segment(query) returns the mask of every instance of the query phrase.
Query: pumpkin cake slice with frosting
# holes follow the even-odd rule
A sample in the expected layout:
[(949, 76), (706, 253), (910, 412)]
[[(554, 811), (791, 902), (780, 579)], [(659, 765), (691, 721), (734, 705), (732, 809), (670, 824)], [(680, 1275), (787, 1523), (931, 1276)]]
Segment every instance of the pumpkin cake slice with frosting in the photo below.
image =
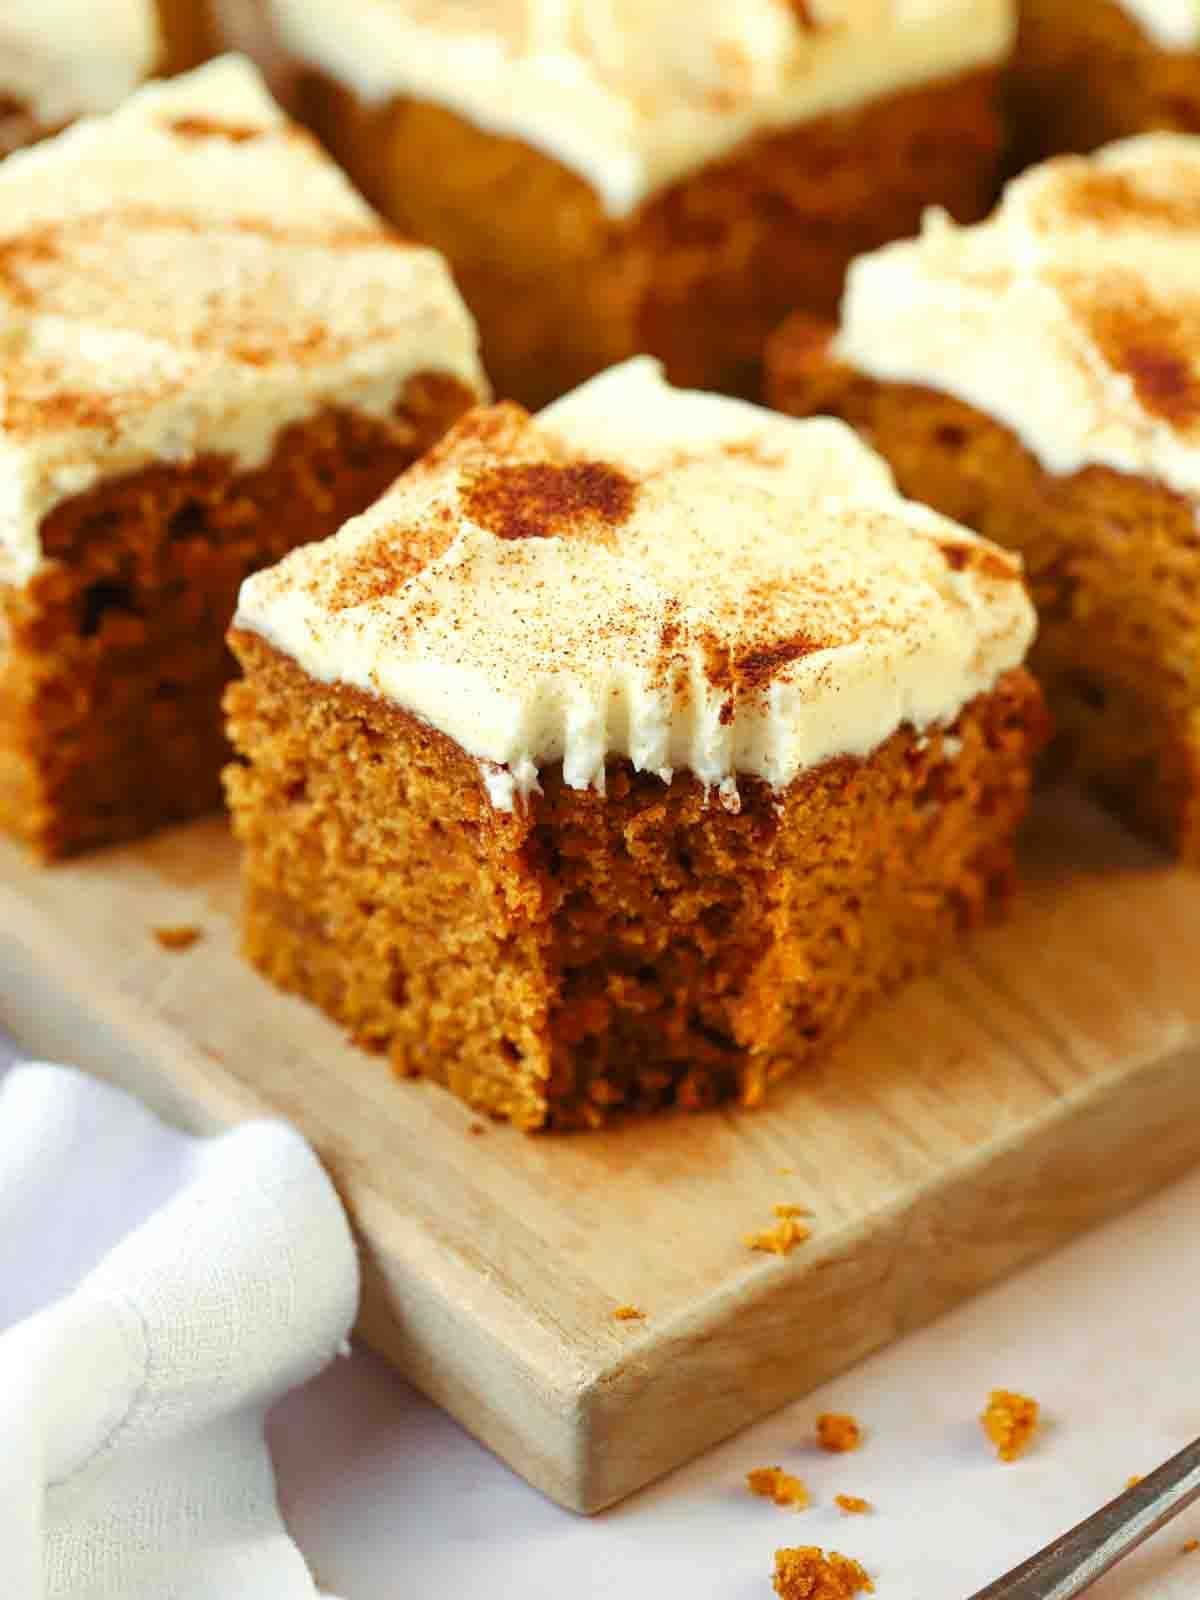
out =
[(242, 578), (302, 542), (331, 533), (368, 504), (484, 392), (474, 328), (440, 256), (395, 239), (310, 137), (284, 119), (249, 63), (229, 57), (188, 75), (142, 89), (110, 116), (88, 120), (0, 164), (0, 822), (45, 858), (125, 838), (219, 805), (225, 760), (220, 697), (233, 668), (224, 640)]
[(887, 467), (840, 422), (788, 420), (745, 402), (667, 387), (654, 361), (641, 357), (600, 377), (533, 418), (513, 404), (473, 411), (366, 514), (245, 582), (231, 638), (246, 674), (227, 694), (231, 737), (241, 759), (227, 774), (234, 824), (244, 849), (244, 941), (249, 958), (278, 983), (310, 997), (403, 1071), (438, 1079), (476, 1106), (527, 1127), (594, 1127), (617, 1111), (760, 1101), (767, 1084), (839, 1036), (879, 992), (930, 963), (1010, 888), (1014, 839), (1045, 725), (1040, 693), (1021, 665), (1035, 625), (1016, 559), (897, 494)]
[(851, 273), (838, 330), (799, 317), (777, 335), (768, 358), (770, 398), (792, 414), (832, 413), (852, 422), (891, 463), (901, 489), (1023, 555), (1041, 624), (1032, 662), (1055, 714), (1061, 763), (1131, 821), (1200, 867), (1200, 288), (1200, 138), (1157, 133), (1109, 147), (1092, 158), (1060, 157), (1012, 182), (992, 220), (965, 230), (933, 215), (919, 238), (860, 259)]

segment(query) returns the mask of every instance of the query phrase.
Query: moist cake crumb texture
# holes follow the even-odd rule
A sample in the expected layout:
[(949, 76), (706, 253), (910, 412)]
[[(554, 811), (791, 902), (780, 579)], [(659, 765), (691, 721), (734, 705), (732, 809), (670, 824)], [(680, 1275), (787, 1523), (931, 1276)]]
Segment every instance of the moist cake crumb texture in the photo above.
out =
[(817, 1441), (822, 1449), (835, 1453), (848, 1452), (858, 1448), (862, 1440), (862, 1430), (856, 1419), (850, 1414), (824, 1413), (818, 1416), (816, 1425)]
[(747, 1475), (747, 1486), (752, 1494), (773, 1501), (777, 1506), (798, 1510), (806, 1509), (810, 1503), (810, 1497), (804, 1482), (777, 1466), (752, 1469)]
[[(622, 1112), (761, 1103), (770, 1084), (845, 1030), (873, 996), (923, 967), (1004, 899), (1012, 882), (1012, 843), (1045, 727), (1038, 691), (1019, 666), (1034, 624), (1015, 561), (899, 496), (876, 458), (839, 423), (796, 424), (739, 402), (670, 390), (645, 360), (608, 374), (533, 420), (511, 404), (472, 413), (365, 516), (244, 583), (231, 642), (247, 674), (226, 699), (238, 762), (226, 776), (235, 826), (244, 846), (244, 949), (276, 981), (313, 999), (402, 1072), (435, 1077), (475, 1105), (527, 1127), (591, 1128)], [(808, 1231), (785, 1206), (765, 1247), (785, 1251)]]
[(799, 1547), (777, 1550), (775, 1556), (774, 1589), (780, 1600), (851, 1600), (859, 1593), (874, 1593), (874, 1584), (860, 1563), (835, 1551), (826, 1552), (821, 1547)]
[(980, 1419), (984, 1430), (1002, 1461), (1013, 1462), (1025, 1453), (1038, 1426), (1040, 1409), (1037, 1401), (1015, 1392), (998, 1389), (992, 1391), (987, 1406)]

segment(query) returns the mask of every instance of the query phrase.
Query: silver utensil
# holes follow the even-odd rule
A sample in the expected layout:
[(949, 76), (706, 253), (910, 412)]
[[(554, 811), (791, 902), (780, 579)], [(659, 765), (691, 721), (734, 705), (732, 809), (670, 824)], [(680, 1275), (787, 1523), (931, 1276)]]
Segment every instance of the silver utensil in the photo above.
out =
[(1200, 1496), (1200, 1440), (1196, 1441), (1014, 1570), (973, 1595), (970, 1600), (1073, 1600)]

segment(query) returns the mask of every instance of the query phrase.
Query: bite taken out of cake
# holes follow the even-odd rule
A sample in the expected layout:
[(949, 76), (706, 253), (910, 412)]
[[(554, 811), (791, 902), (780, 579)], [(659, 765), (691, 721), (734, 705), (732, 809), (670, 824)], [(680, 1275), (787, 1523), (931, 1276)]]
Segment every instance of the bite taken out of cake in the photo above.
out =
[(110, 116), (88, 120), (0, 164), (0, 822), (46, 859), (132, 836), (219, 805), (224, 743), (220, 697), (233, 665), (224, 642), (242, 578), (295, 545), (330, 533), (367, 505), (485, 391), (472, 323), (439, 256), (396, 239), (310, 138), (284, 118), (249, 63), (230, 58), (141, 91)]
[(214, 0), (229, 46), (251, 50), (373, 203), (406, 232), (443, 250), (480, 325), (486, 364), (500, 395), (540, 406), (607, 366), (645, 350), (663, 359), (672, 381), (739, 393), (757, 392), (763, 339), (790, 308), (832, 311), (851, 257), (915, 229), (923, 207), (937, 202), (964, 219), (982, 215), (994, 197), (1003, 140), (998, 91), (1015, 33), (1015, 0), (825, 0), (813, 5), (784, 0), (643, 0), (615, 5), (572, 0), (554, 6), (513, 0)]
[(897, 494), (887, 468), (840, 422), (787, 420), (744, 402), (667, 387), (655, 363), (642, 357), (601, 376), (533, 419), (513, 404), (474, 411), (365, 515), (244, 584), (231, 641), (246, 673), (227, 693), (230, 733), (240, 759), (227, 776), (234, 826), (244, 851), (244, 944), (248, 958), (278, 983), (309, 997), (404, 1072), (434, 1077), (476, 1106), (527, 1127), (596, 1127), (615, 1112), (760, 1102), (769, 1083), (838, 1037), (883, 989), (928, 966), (1012, 887), (1013, 842), (1046, 726), (1040, 692), (1021, 666), (1035, 626), (1017, 560)]
[(1058, 762), (1145, 832), (1200, 867), (1200, 371), (1200, 138), (1159, 133), (1112, 146), (1090, 158), (1058, 158), (1014, 181), (990, 222), (964, 230), (935, 215), (918, 238), (861, 259), (852, 270), (838, 329), (799, 316), (775, 337), (768, 358), (769, 397), (785, 412), (842, 416), (890, 462), (901, 489), (1023, 556), (1040, 620), (1031, 664), (1045, 689), (1058, 729)]

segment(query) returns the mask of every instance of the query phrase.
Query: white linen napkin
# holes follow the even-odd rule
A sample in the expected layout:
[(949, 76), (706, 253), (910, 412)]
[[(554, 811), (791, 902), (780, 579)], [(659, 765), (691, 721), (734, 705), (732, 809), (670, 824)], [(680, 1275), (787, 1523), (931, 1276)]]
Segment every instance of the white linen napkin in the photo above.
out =
[(358, 1300), (358, 1270), (350, 1231), (333, 1187), (299, 1134), (280, 1122), (253, 1122), (214, 1140), (197, 1140), (167, 1128), (134, 1099), (70, 1069), (37, 1064), (14, 1067), (0, 1085), (0, 1597), (18, 1600), (313, 1600), (316, 1585), (281, 1521), (262, 1421), (271, 1401), (323, 1368), (345, 1342)]

